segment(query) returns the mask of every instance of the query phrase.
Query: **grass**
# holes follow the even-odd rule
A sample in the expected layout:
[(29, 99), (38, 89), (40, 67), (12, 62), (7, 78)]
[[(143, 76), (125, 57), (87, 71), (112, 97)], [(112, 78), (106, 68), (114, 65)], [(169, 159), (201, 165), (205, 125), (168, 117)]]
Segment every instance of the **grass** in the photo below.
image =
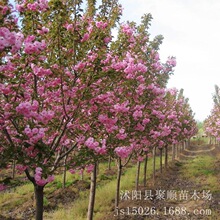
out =
[(200, 156), (195, 158), (189, 163), (184, 164), (183, 167), (183, 176), (192, 180), (196, 182), (198, 185), (202, 183), (202, 187), (212, 189), (213, 192), (218, 191), (220, 191), (219, 188), (219, 181), (217, 176), (217, 172), (214, 168), (215, 163), (216, 159), (211, 156), (207, 155), (203, 156)]
[[(106, 215), (111, 212), (114, 207), (114, 203), (113, 202), (115, 198), (116, 186), (116, 178), (115, 175), (113, 179), (112, 177), (103, 185), (98, 185), (96, 193), (95, 207), (94, 214), (94, 219), (99, 220), (103, 219)], [(77, 200), (73, 203), (67, 206), (50, 213), (45, 213), (45, 220), (54, 219), (70, 220), (74, 219), (81, 220), (85, 220), (87, 214), (88, 200), (89, 192), (83, 192)], [(124, 173), (121, 180), (121, 190), (129, 190), (134, 189), (135, 181), (136, 170), (136, 166), (132, 166), (132, 167), (124, 169)], [(148, 176), (152, 173), (152, 159), (149, 159)], [(156, 162), (156, 168), (159, 169), (159, 159)], [(99, 176), (103, 179), (103, 173)], [(143, 171), (143, 167), (142, 168)]]

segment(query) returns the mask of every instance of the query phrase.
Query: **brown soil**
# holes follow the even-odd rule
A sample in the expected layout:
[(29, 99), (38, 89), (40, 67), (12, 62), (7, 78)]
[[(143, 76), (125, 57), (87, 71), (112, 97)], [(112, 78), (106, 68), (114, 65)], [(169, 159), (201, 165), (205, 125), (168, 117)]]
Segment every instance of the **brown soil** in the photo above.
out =
[[(82, 191), (88, 190), (91, 184), (87, 182), (82, 180), (77, 180), (71, 185), (63, 189), (61, 188), (56, 190), (52, 193), (48, 194), (49, 193), (45, 193), (45, 197), (47, 201), (44, 208), (45, 211), (52, 211), (56, 209), (61, 205), (65, 205), (69, 204), (75, 200), (79, 195), (79, 192)], [(15, 209), (11, 210), (8, 210), (3, 213), (1, 213), (5, 215), (0, 215), (0, 220), (30, 220), (35, 214), (34, 195), (32, 194), (27, 200), (27, 201), (20, 206)], [(21, 216), (22, 217), (17, 217), (17, 216)]]

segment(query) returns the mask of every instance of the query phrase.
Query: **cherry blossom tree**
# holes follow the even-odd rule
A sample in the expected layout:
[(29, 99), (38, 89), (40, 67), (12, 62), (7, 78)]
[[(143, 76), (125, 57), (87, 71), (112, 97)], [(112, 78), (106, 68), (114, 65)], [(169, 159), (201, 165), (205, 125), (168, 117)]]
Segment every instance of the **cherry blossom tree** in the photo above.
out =
[[(1, 158), (5, 159), (0, 161), (7, 163), (11, 160), (17, 160), (17, 169), (25, 172), (27, 177), (34, 185), (36, 201), (36, 219), (43, 219), (43, 190), (46, 184), (54, 180), (54, 171), (61, 166), (64, 158), (74, 151), (78, 152), (79, 146), (82, 141), (83, 135), (89, 131), (94, 122), (94, 118), (88, 116), (88, 112), (96, 111), (90, 102), (95, 94), (102, 94), (101, 81), (105, 78), (113, 80), (111, 75), (104, 69), (105, 65), (101, 60), (106, 60), (108, 53), (108, 45), (111, 40), (111, 29), (120, 15), (120, 7), (115, 3), (111, 3), (108, 7), (100, 6), (100, 14), (92, 18), (86, 10), (82, 13), (82, 0), (74, 4), (70, 1), (49, 1), (40, 0), (35, 2), (29, 1), (19, 1), (16, 7), (20, 14), (21, 30), (15, 29), (16, 25), (8, 26), (9, 22), (14, 23), (6, 12), (11, 10), (7, 5), (3, 7), (2, 14), (1, 41), (1, 70), (2, 74), (1, 91), (2, 95), (1, 104)], [(102, 155), (102, 150), (96, 145), (91, 146), (88, 139), (85, 144), (97, 153)], [(82, 159), (80, 163), (86, 162)]]
[(204, 129), (207, 135), (210, 136), (210, 144), (212, 143), (212, 139), (214, 139), (214, 143), (217, 143), (215, 142), (220, 141), (220, 90), (218, 85), (215, 85), (215, 92), (213, 96), (213, 107), (211, 111), (209, 116), (208, 116), (204, 122)]

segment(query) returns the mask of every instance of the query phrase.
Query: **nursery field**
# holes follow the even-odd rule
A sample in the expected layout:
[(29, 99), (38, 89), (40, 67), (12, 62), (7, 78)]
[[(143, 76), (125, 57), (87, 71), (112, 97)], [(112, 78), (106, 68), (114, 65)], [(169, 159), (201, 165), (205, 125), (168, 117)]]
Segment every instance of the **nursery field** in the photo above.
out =
[[(123, 219), (138, 219), (204, 219), (217, 220), (220, 215), (220, 189), (219, 185), (220, 175), (220, 151), (218, 146), (205, 144), (198, 139), (192, 143), (192, 145), (186, 149), (174, 160), (169, 157), (168, 169), (161, 173), (159, 169), (159, 161), (157, 156), (156, 161), (156, 170), (157, 168), (155, 183), (152, 180), (152, 158), (148, 160), (147, 183), (147, 187), (143, 187), (142, 180), (140, 179), (139, 189), (135, 189), (136, 164), (131, 161), (123, 172), (121, 181), (120, 202), (118, 209), (114, 208), (116, 181), (116, 174), (117, 170), (113, 161), (109, 170), (108, 163), (100, 163), (99, 167), (94, 215), (94, 220)], [(57, 219), (70, 220), (74, 219), (81, 220), (86, 219), (90, 184), (90, 178), (89, 174), (80, 175), (67, 173), (65, 189), (62, 184), (63, 179), (62, 175), (57, 175), (54, 181), (45, 187), (44, 208), (44, 219)], [(4, 178), (10, 188), (0, 193), (0, 219), (23, 220), (34, 219), (35, 212), (33, 187), (31, 183), (27, 183), (23, 180), (22, 176), (16, 175), (14, 179)], [(10, 175), (10, 168), (5, 174)]]

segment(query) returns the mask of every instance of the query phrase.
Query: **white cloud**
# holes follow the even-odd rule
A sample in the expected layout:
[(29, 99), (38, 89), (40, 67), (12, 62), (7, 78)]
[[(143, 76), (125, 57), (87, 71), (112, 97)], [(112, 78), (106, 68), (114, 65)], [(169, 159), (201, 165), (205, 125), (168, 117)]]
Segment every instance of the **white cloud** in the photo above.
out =
[(151, 13), (154, 18), (150, 30), (151, 35), (154, 36), (160, 34), (164, 35), (164, 40), (160, 50), (161, 59), (164, 61), (170, 55), (176, 56), (177, 60), (177, 65), (174, 76), (172, 76), (168, 85), (170, 87), (184, 88), (185, 97), (188, 97), (193, 110), (196, 114), (196, 119), (204, 120), (210, 112), (213, 104), (212, 101), (212, 94), (214, 91), (214, 84), (220, 84), (219, 56), (220, 46), (220, 12), (220, 0), (178, 0), (119, 0), (124, 9), (123, 20), (137, 21), (139, 24), (141, 16), (145, 13)]

